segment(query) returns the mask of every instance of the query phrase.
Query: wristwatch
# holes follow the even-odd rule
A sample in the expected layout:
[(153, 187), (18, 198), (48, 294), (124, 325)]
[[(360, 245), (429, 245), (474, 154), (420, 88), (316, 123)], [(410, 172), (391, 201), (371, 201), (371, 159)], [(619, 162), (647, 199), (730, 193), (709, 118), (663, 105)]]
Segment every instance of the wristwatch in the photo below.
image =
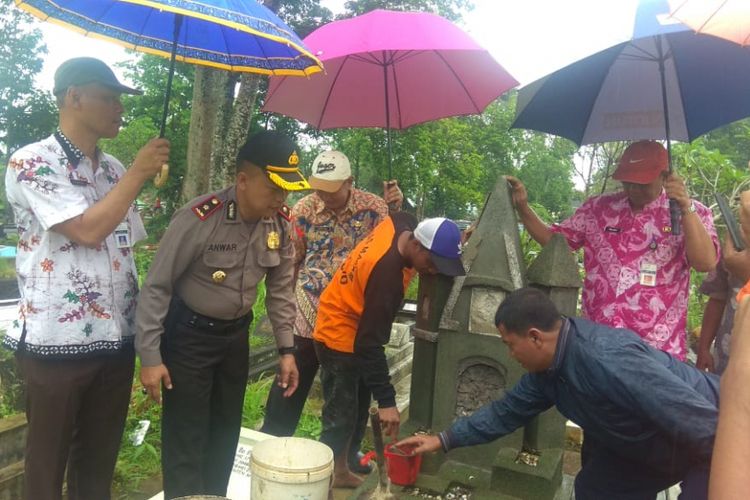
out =
[(294, 354), (297, 350), (296, 344), (295, 346), (285, 347), (278, 348), (278, 352), (280, 356), (286, 355), (289, 354)]
[(686, 210), (683, 210), (683, 214), (685, 215), (696, 212), (696, 207), (694, 201), (691, 200), (691, 202), (689, 206)]

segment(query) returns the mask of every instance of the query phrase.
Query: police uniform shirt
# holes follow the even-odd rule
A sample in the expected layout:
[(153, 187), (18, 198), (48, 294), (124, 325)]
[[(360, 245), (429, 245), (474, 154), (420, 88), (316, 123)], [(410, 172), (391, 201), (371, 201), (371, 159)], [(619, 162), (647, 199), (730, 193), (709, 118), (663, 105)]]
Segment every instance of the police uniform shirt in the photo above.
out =
[(280, 214), (248, 224), (240, 218), (234, 186), (212, 194), (197, 198), (177, 211), (162, 239), (141, 292), (136, 312), (136, 348), (144, 366), (154, 366), (162, 363), (159, 347), (165, 319), (173, 296), (177, 296), (193, 311), (206, 316), (223, 320), (237, 319), (249, 313), (255, 301), (257, 284), (266, 276), (266, 305), (278, 347), (293, 346), (292, 330), (295, 313), (293, 290), (294, 264), (294, 250), (291, 240), (291, 226), (288, 220)]

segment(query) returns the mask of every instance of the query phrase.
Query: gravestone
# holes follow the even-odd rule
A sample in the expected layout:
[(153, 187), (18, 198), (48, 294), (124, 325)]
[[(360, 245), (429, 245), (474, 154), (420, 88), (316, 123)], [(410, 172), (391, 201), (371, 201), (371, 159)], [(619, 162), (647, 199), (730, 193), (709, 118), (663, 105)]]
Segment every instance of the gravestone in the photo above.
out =
[[(494, 315), (498, 306), (509, 292), (530, 284), (546, 290), (564, 314), (575, 314), (578, 289), (580, 285), (577, 265), (563, 238), (557, 236), (545, 247), (527, 273), (524, 264), (518, 225), (507, 182), (501, 177), (488, 197), (475, 230), (466, 246), (463, 258), (467, 276), (454, 279), (439, 275), (420, 278), (416, 324), (413, 330), (415, 340), (409, 421), (402, 427), (403, 436), (420, 431), (436, 432), (447, 428), (459, 417), (468, 415), (486, 403), (499, 398), (518, 381), (526, 371), (511, 358), (494, 325)], [(566, 421), (552, 408), (540, 416), (526, 427), (488, 444), (452, 450), (446, 454), (425, 455), (416, 488), (443, 494), (453, 484), (468, 486), (472, 491), (472, 498), (531, 498), (543, 500), (555, 498), (562, 482), (562, 462)]]

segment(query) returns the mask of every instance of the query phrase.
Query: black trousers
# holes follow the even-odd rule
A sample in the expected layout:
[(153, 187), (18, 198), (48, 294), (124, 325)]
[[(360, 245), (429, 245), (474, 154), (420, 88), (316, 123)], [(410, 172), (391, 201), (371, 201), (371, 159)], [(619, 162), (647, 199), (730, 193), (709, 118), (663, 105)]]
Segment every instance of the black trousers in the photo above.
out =
[(231, 472), (240, 431), (243, 403), (248, 373), (248, 331), (251, 315), (232, 321), (222, 321), (195, 314), (177, 299), (170, 306), (162, 347), (163, 359), (170, 373), (173, 389), (163, 389), (162, 446), (162, 464), (165, 499), (201, 494), (225, 496)]
[(28, 423), (25, 457), (24, 498), (28, 500), (58, 500), (62, 498), (63, 477), (67, 467), (67, 497), (71, 500), (109, 500), (112, 479), (128, 409), (132, 384), (135, 354), (130, 344), (119, 353), (79, 359), (46, 359), (30, 356), (22, 352), (17, 353), (17, 360), (26, 388), (26, 412)]
[(296, 429), (307, 398), (319, 368), (319, 364), (312, 339), (294, 335), (294, 341), (296, 348), (294, 355), (299, 373), (299, 385), (295, 392), (289, 397), (283, 397), (284, 389), (274, 383), (271, 387), (266, 404), (264, 423), (260, 431), (276, 436), (292, 436)]
[(356, 450), (363, 437), (367, 422), (372, 393), (365, 384), (361, 374), (359, 363), (354, 355), (331, 350), (319, 342), (314, 342), (315, 348), (321, 367), (321, 383), (325, 400), (322, 412), (322, 432), (319, 441), (330, 446), (336, 458), (344, 451)]
[(678, 483), (681, 484), (680, 500), (706, 500), (708, 496), (708, 484), (710, 464), (692, 463), (684, 456), (675, 456), (675, 463), (669, 468), (666, 463), (663, 471), (658, 471), (650, 466), (615, 455), (611, 450), (601, 445), (589, 436), (585, 436), (581, 455), (582, 468), (576, 477), (574, 485), (576, 500), (598, 500), (602, 499), (623, 500), (655, 500), (658, 493)]

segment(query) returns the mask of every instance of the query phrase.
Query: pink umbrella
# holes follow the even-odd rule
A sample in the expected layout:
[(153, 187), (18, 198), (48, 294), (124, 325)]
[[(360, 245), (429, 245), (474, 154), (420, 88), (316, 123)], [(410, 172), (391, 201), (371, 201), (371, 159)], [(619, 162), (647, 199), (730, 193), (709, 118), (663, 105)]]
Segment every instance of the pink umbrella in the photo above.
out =
[(306, 79), (271, 76), (268, 95), (263, 110), (279, 113), (308, 123), (319, 129), (346, 127), (385, 127), (388, 135), (389, 161), (389, 179), (391, 175), (391, 156), (390, 131), (445, 117), (480, 113), (495, 99), (518, 83), (492, 56), (458, 27), (441, 17), (427, 13), (414, 13), (376, 10), (364, 15), (324, 25), (304, 39), (304, 43), (323, 63), (326, 71)]

